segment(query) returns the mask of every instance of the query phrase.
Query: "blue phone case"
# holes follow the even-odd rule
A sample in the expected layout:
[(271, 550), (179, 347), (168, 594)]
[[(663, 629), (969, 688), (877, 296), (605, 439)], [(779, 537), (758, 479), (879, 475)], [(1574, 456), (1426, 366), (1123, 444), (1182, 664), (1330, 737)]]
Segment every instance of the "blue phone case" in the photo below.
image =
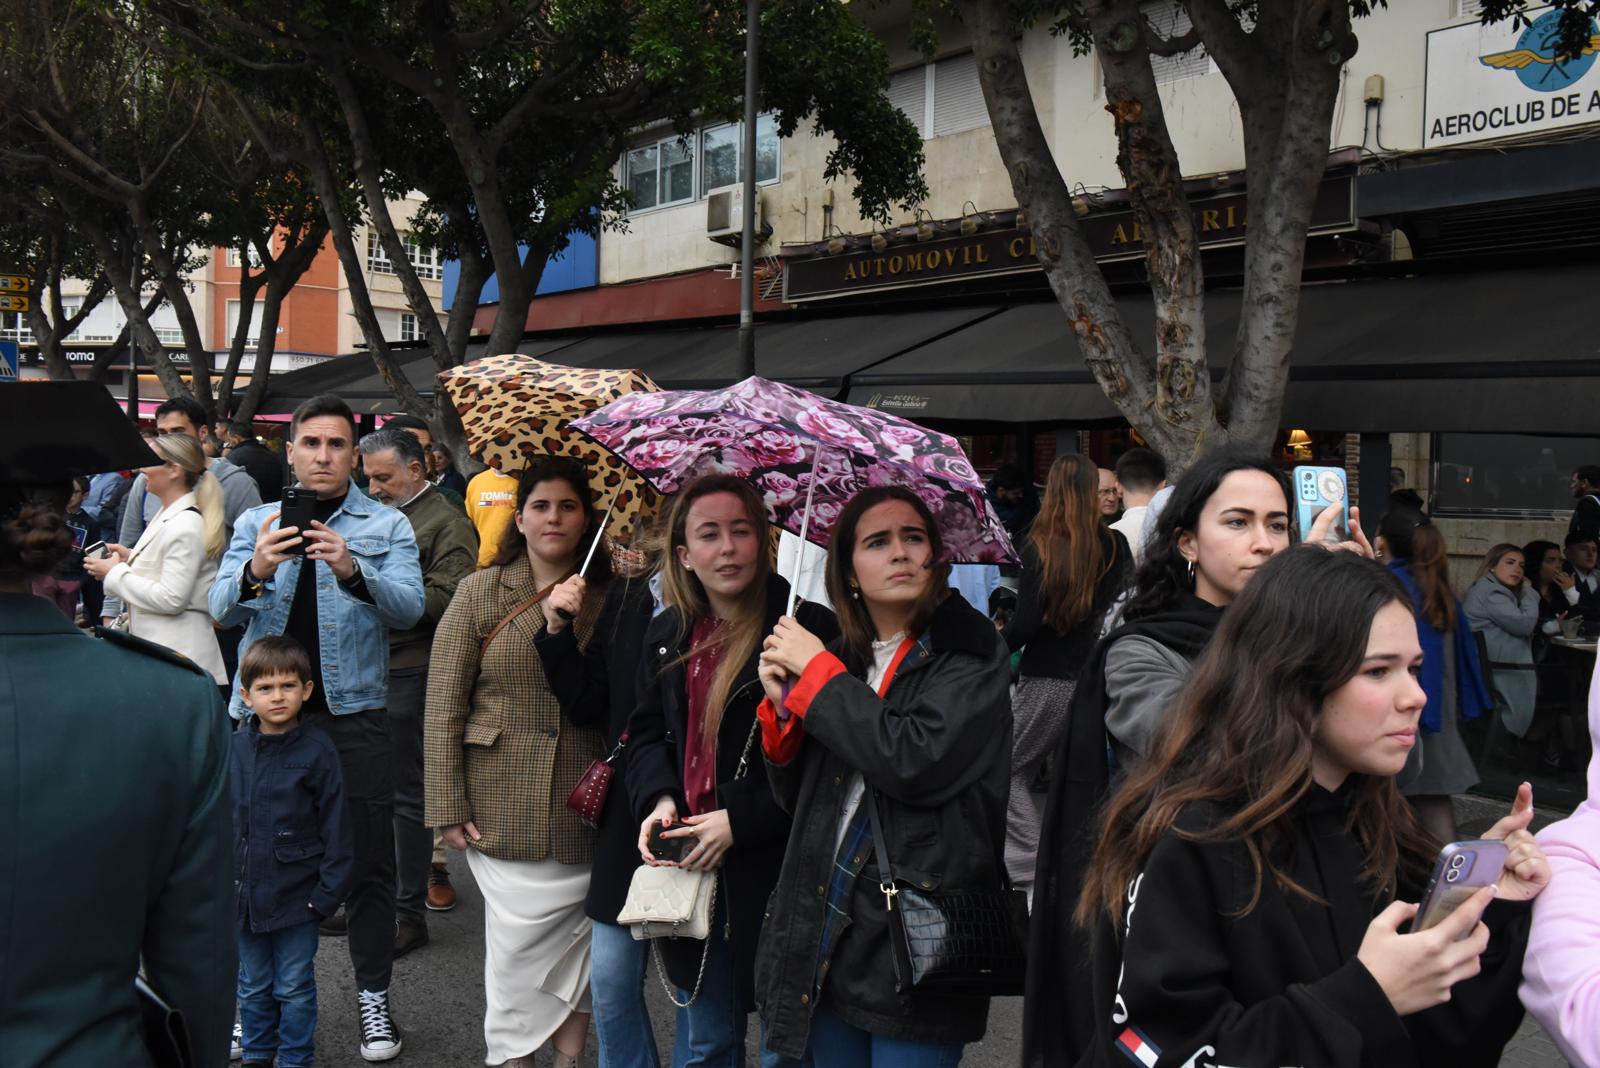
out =
[(1343, 468), (1323, 466), (1296, 466), (1292, 473), (1299, 533), (1302, 540), (1306, 539), (1316, 518), (1331, 505), (1338, 504), (1342, 506), (1341, 516), (1326, 540), (1332, 544), (1349, 539), (1349, 504), (1346, 474)]

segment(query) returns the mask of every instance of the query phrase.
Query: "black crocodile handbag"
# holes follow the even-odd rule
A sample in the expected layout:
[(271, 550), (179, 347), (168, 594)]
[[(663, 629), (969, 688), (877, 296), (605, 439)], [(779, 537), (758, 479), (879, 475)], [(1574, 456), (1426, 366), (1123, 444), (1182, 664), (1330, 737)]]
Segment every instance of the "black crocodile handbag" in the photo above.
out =
[(875, 853), (886, 906), (897, 992), (912, 990), (980, 996), (1009, 996), (1022, 994), (1026, 970), (1028, 911), (1026, 893), (1011, 887), (1008, 880), (999, 888), (980, 890), (924, 890), (895, 881), (884, 842), (876, 796), (870, 790), (862, 801), (868, 808)]

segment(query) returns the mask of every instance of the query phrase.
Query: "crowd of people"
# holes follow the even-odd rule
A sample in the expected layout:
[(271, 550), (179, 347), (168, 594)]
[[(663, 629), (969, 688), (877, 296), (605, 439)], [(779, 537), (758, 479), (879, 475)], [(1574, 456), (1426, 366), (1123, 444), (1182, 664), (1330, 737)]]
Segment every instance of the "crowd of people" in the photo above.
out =
[[(445, 849), (461, 850), (485, 904), (483, 1050), (486, 1064), (526, 1068), (547, 1044), (558, 1068), (579, 1064), (593, 1023), (601, 1066), (660, 1066), (644, 990), (658, 981), (676, 1006), (672, 1067), (742, 1064), (753, 1013), (764, 1066), (953, 1066), (986, 1031), (993, 989), (909, 975), (896, 895), (1028, 895), (1025, 1064), (1494, 1064), (1528, 1006), (1574, 1065), (1599, 1064), (1594, 917), (1600, 764), (1590, 766), (1590, 803), (1536, 839), (1530, 786), (1483, 837), (1504, 842), (1506, 861), (1434, 928), (1409, 929), (1440, 848), (1457, 838), (1449, 799), (1477, 780), (1462, 724), (1489, 715), (1507, 737), (1539, 746), (1539, 643), (1600, 617), (1594, 531), (1491, 551), (1463, 603), (1453, 595), (1440, 531), (1408, 500), (1394, 500), (1370, 544), (1351, 508), (1348, 542), (1326, 545), (1338, 507), (1298, 531), (1290, 480), (1273, 460), (1225, 449), (1198, 458), (1170, 485), (1160, 456), (1131, 448), (1110, 471), (1075, 453), (1054, 460), (1040, 496), (1025, 474), (998, 472), (990, 493), (1022, 559), (1003, 620), (956, 592), (938, 521), (918, 495), (893, 485), (860, 491), (833, 523), (820, 596), (792, 608), (762, 496), (741, 478), (708, 474), (669, 497), (639, 553), (593, 553), (604, 535), (585, 468), (557, 457), (466, 481), (438, 461), (426, 422), (402, 416), (360, 439), (348, 406), (326, 395), (296, 410), (275, 487), (242, 427), (225, 459), (205, 455), (205, 415), (176, 400), (159, 412), (148, 464), (117, 494), (98, 476), (57, 488), (0, 465), (0, 647), (19, 695), (35, 637), (73, 632), (63, 613), (116, 622), (107, 656), (132, 657), (143, 639), (171, 653), (173, 721), (134, 750), (189, 738), (205, 802), (182, 816), (182, 839), (147, 845), (186, 881), (190, 944), (220, 914), (229, 994), (223, 998), (168, 946), (139, 945), (149, 982), (186, 1015), (199, 1064), (216, 1064), (236, 1012), (232, 1055), (248, 1066), (310, 1066), (319, 1005), (312, 965), (320, 933), (345, 935), (357, 992), (348, 1012), (363, 1059), (393, 1060), (429, 1012), (392, 991), (393, 959), (428, 943), (427, 912), (453, 905)], [(8, 1064), (133, 1063), (104, 1052), (136, 1039), (116, 1013), (30, 1010), (9, 978), (0, 1017), (0, 1060)], [(659, 938), (625, 920), (641, 868), (705, 875), (707, 938)], [(44, 1000), (63, 979), (27, 941), (15, 941)], [(101, 553), (72, 553), (83, 521), (119, 534)], [(615, 778), (589, 811), (571, 801), (600, 766)], [(275, 496), (291, 485), (315, 499), (293, 524)], [(32, 709), (31, 730), (47, 731), (48, 701)], [(169, 702), (151, 682), (145, 715)], [(1583, 727), (1568, 713), (1551, 735)], [(1600, 689), (1588, 725), (1600, 735)]]

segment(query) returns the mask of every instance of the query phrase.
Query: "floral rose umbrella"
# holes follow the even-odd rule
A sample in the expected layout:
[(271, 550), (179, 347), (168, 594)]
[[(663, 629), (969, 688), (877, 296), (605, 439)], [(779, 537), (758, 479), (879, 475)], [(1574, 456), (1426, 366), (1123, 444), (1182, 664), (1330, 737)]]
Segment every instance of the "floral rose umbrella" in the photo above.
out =
[(672, 494), (696, 476), (727, 472), (748, 478), (764, 497), (771, 520), (813, 544), (825, 545), (842, 508), (855, 493), (870, 486), (902, 485), (925, 501), (937, 521), (950, 562), (1014, 562), (1018, 558), (986, 495), (984, 485), (955, 439), (894, 416), (824, 398), (753, 376), (723, 390), (631, 393), (573, 422), (572, 427), (618, 455), (662, 493)]
[(642, 517), (654, 510), (654, 494), (647, 482), (609, 451), (568, 428), (572, 420), (618, 398), (638, 392), (655, 391), (659, 388), (640, 371), (574, 368), (514, 353), (485, 357), (438, 375), (462, 421), (470, 451), (486, 464), (514, 476), (539, 456), (565, 456), (581, 461), (590, 473), (590, 485), (599, 511), (609, 514), (605, 530), (615, 543), (628, 544)]

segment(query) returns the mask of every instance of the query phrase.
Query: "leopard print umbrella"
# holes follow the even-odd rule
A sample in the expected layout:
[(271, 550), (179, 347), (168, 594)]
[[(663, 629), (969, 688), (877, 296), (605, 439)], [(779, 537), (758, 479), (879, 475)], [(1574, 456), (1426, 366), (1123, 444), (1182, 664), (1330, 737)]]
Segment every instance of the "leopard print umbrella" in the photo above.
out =
[(569, 428), (570, 421), (631, 392), (655, 392), (660, 388), (640, 371), (574, 368), (514, 353), (483, 358), (439, 374), (440, 381), (461, 419), (471, 451), (485, 464), (514, 476), (539, 456), (566, 456), (582, 462), (588, 470), (597, 510), (612, 509), (606, 532), (614, 542), (627, 546), (655, 509), (658, 497), (646, 481), (610, 452)]

